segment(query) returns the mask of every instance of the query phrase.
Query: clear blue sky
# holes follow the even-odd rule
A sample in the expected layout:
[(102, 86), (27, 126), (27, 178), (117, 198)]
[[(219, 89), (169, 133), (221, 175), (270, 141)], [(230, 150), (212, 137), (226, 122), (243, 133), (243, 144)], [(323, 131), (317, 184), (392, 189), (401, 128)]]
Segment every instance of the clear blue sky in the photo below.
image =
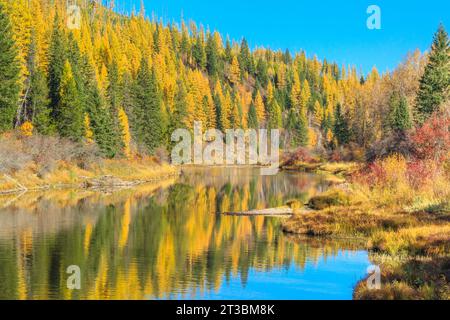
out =
[[(315, 54), (321, 59), (325, 58), (330, 61), (335, 61), (340, 64), (353, 64), (366, 73), (375, 65), (380, 71), (392, 70), (401, 61), (408, 51), (412, 51), (418, 48), (423, 51), (429, 48), (433, 34), (441, 21), (450, 31), (450, 0), (275, 0), (144, 0), (147, 14), (155, 13), (156, 16), (165, 20), (179, 22), (182, 14), (186, 22), (191, 20), (238, 40), (245, 36), (252, 48), (260, 45), (274, 49), (289, 49), (292, 53), (304, 49), (310, 57)], [(370, 4), (378, 5), (381, 9), (382, 30), (369, 30), (366, 26), (367, 15), (366, 10)], [(139, 9), (140, 0), (116, 0), (116, 7), (128, 6), (130, 9), (134, 5)]]

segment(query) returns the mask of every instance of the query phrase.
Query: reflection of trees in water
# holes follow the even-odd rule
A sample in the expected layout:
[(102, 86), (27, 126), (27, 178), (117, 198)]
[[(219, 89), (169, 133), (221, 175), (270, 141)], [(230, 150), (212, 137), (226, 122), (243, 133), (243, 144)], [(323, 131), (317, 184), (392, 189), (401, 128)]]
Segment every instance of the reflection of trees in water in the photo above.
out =
[[(5, 263), (0, 264), (0, 298), (49, 298), (139, 299), (147, 296), (157, 298), (168, 297), (172, 294), (193, 294), (218, 289), (227, 278), (239, 277), (244, 285), (252, 268), (263, 271), (275, 268), (287, 268), (293, 263), (300, 268), (304, 267), (307, 261), (316, 261), (324, 255), (334, 255), (342, 248), (334, 242), (330, 244), (325, 243), (315, 246), (307, 241), (289, 241), (281, 232), (277, 218), (253, 217), (231, 217), (214, 214), (219, 211), (234, 211), (280, 205), (289, 198), (300, 197), (316, 186), (316, 182), (302, 183), (305, 188), (298, 190), (299, 179), (290, 177), (287, 183), (272, 177), (241, 176), (239, 181), (231, 181), (226, 177), (219, 183), (220, 177), (192, 182), (188, 179), (149, 197), (131, 196), (101, 206), (84, 201), (74, 207), (56, 212), (79, 217), (75, 222), (55, 232), (34, 233), (29, 227), (0, 239), (0, 256)], [(82, 286), (80, 291), (67, 290), (65, 269), (70, 265), (79, 265), (82, 271)]]

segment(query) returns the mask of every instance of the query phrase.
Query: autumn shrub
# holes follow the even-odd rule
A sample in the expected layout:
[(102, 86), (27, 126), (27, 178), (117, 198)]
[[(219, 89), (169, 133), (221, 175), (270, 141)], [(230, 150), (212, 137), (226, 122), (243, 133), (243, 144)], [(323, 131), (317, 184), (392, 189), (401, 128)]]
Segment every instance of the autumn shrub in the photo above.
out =
[(29, 136), (25, 136), (21, 133), (17, 134), (8, 134), (0, 138), (0, 169), (6, 173), (13, 173), (32, 165), (35, 169), (37, 174), (41, 176), (55, 169), (59, 163), (63, 162), (77, 165), (83, 169), (89, 168), (93, 163), (97, 163), (100, 159), (100, 154), (98, 149), (95, 144), (87, 144), (75, 143), (67, 139), (57, 137), (37, 135)]
[(425, 160), (430, 159), (438, 161), (444, 161), (449, 156), (450, 148), (450, 117), (446, 115), (441, 115), (435, 114), (420, 127), (415, 132), (410, 138), (414, 145), (414, 154), (416, 158)]
[(2, 136), (0, 139), (0, 172), (7, 173), (13, 173), (22, 169), (29, 163), (32, 158), (31, 155), (23, 152), (21, 144), (18, 143), (16, 137), (6, 136)]
[(289, 166), (294, 165), (301, 162), (305, 163), (316, 162), (316, 160), (308, 149), (301, 147), (300, 147), (295, 150), (296, 151), (285, 153), (284, 158), (284, 162), (283, 160), (284, 165)]
[(342, 190), (334, 189), (336, 190), (330, 190), (322, 194), (313, 197), (309, 200), (308, 205), (311, 208), (317, 210), (321, 210), (332, 206), (345, 205), (349, 204), (350, 198), (348, 194)]
[(398, 154), (408, 159), (413, 157), (414, 151), (414, 147), (413, 143), (410, 138), (409, 133), (405, 132), (394, 132), (382, 140), (381, 140), (373, 144), (374, 145), (367, 150), (365, 157), (368, 162), (373, 162), (377, 160), (386, 158), (394, 154)]

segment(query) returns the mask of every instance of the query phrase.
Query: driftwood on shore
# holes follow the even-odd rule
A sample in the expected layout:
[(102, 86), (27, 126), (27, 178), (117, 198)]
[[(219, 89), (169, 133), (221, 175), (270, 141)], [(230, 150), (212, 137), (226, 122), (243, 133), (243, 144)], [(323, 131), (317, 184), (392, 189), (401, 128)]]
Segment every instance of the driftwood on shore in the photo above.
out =
[(270, 208), (266, 209), (256, 210), (237, 212), (226, 212), (222, 213), (225, 215), (238, 216), (277, 216), (281, 217), (286, 216), (290, 216), (294, 213), (292, 208), (285, 206), (286, 207)]

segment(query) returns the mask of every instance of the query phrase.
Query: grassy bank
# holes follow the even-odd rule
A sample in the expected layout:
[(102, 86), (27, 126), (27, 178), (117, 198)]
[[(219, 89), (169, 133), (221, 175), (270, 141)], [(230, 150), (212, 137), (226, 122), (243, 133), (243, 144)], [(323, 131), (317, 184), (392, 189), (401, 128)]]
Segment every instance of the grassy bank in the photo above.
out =
[(102, 160), (101, 162), (91, 165), (90, 168), (83, 169), (75, 164), (62, 162), (56, 165), (54, 169), (44, 175), (38, 174), (33, 165), (11, 174), (5, 174), (0, 177), (0, 193), (4, 193), (19, 192), (27, 189), (31, 190), (67, 187), (81, 187), (101, 185), (103, 180), (107, 184), (130, 185), (143, 183), (156, 180), (163, 179), (178, 175), (179, 169), (168, 164), (160, 164), (151, 159), (144, 159), (142, 160)]
[(75, 143), (68, 140), (56, 137), (34, 136), (23, 136), (19, 134), (11, 133), (0, 136), (0, 194), (19, 192), (26, 190), (44, 189), (66, 187), (74, 187), (124, 185), (132, 185), (165, 178), (178, 174), (179, 169), (166, 163), (159, 158), (140, 155), (133, 155), (128, 158), (119, 155), (113, 159), (105, 159), (94, 144), (84, 143)]
[(283, 230), (289, 233), (340, 238), (362, 238), (374, 264), (379, 265), (382, 273), (382, 286), (380, 290), (370, 290), (362, 280), (355, 288), (354, 299), (450, 299), (450, 184), (448, 162), (438, 166), (431, 162), (421, 164), (421, 168), (417, 168), (417, 164), (408, 164), (406, 160), (398, 156), (392, 156), (384, 160), (377, 162), (374, 167), (363, 172), (350, 174), (347, 182), (311, 199), (308, 204), (312, 211), (301, 211), (283, 223)]

